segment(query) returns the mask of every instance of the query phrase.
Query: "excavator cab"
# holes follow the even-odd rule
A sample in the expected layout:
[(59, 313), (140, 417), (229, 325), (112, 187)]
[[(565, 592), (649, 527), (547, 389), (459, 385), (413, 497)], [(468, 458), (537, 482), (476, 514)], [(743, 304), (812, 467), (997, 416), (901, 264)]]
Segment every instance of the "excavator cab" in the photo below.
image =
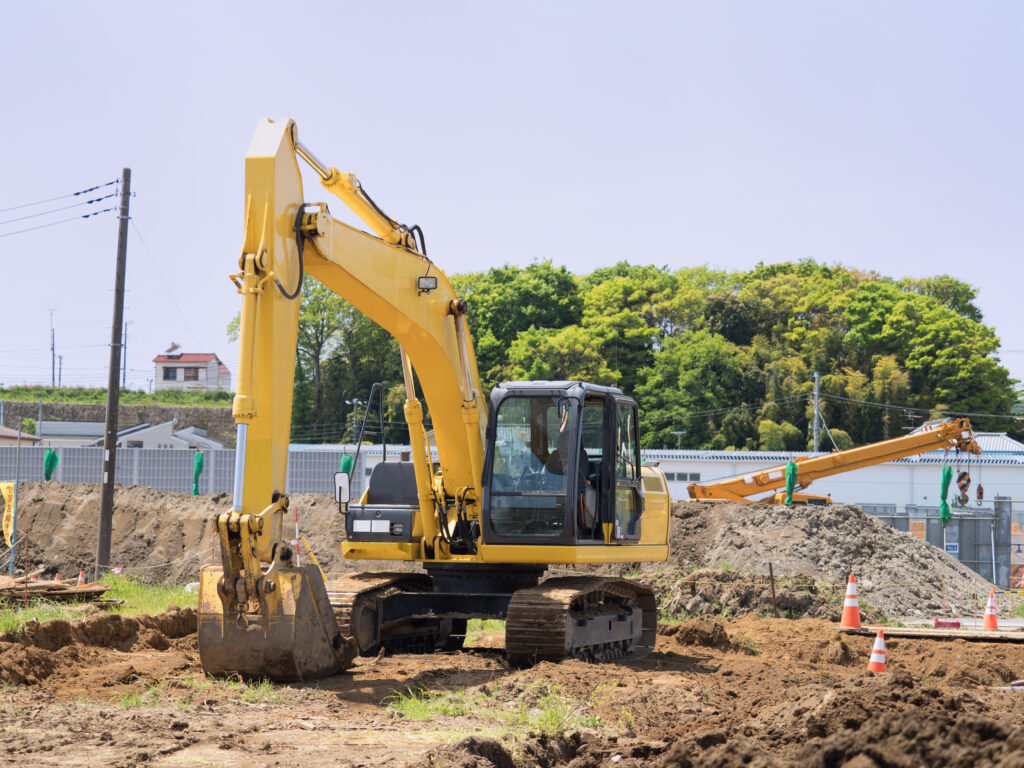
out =
[(641, 481), (636, 402), (617, 389), (581, 382), (512, 382), (497, 386), (492, 392), (483, 484), (483, 541), (487, 544), (607, 544), (640, 540), (645, 498)]

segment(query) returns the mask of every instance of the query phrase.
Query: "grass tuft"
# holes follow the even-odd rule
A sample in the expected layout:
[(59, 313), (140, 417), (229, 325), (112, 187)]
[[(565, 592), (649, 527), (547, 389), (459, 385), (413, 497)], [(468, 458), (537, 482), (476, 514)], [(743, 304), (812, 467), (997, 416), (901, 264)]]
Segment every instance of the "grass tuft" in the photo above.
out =
[(737, 639), (737, 645), (745, 654), (755, 656), (761, 654), (761, 646), (754, 638), (749, 635), (744, 635)]
[[(606, 724), (594, 710), (598, 703), (592, 695), (580, 701), (565, 694), (560, 686), (537, 680), (522, 688), (516, 684), (487, 686), (474, 690), (462, 688), (451, 691), (430, 691), (408, 688), (404, 692), (396, 691), (382, 702), (391, 717), (420, 721), (433, 719), (439, 716), (458, 717), (469, 717), (503, 725), (512, 735), (521, 735), (532, 732), (557, 733), (580, 729), (605, 730)], [(620, 723), (629, 719), (620, 717)]]
[[(105, 593), (105, 599), (123, 600), (122, 604), (105, 608), (120, 615), (156, 614), (164, 612), (172, 602), (181, 607), (197, 607), (198, 594), (186, 592), (183, 586), (168, 586), (147, 583), (130, 575), (107, 573), (100, 581), (112, 588)], [(60, 603), (39, 599), (26, 605), (14, 604), (0, 604), (0, 631), (16, 631), (33, 621), (43, 622), (54, 619), (77, 620), (97, 611), (97, 607), (89, 603)]]
[(166, 611), (169, 604), (174, 603), (181, 607), (198, 607), (198, 592), (186, 592), (183, 585), (166, 586), (159, 584), (148, 583), (131, 575), (108, 573), (101, 578), (100, 583), (112, 587), (104, 596), (109, 599), (124, 600), (123, 604), (113, 609), (118, 613), (125, 615), (134, 615), (143, 613), (156, 614)]
[(505, 628), (505, 621), (497, 619), (470, 619), (467, 623), (466, 637), (465, 644), (471, 646), (478, 642), (483, 635), (499, 633), (504, 634)]

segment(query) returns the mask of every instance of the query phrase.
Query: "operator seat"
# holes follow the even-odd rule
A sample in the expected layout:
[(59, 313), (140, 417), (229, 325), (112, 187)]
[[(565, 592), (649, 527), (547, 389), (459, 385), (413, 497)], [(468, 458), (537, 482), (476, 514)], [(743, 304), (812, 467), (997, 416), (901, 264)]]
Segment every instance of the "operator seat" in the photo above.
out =
[[(578, 461), (577, 470), (578, 484), (577, 484), (579, 524), (583, 531), (592, 531), (595, 527), (597, 504), (597, 491), (595, 486), (589, 482), (589, 455), (581, 445)], [(545, 464), (545, 470), (554, 475), (564, 475), (566, 470), (563, 454), (556, 448), (549, 456)]]
[(382, 461), (374, 466), (371, 472), (368, 490), (368, 505), (393, 505), (414, 506), (418, 504), (418, 499), (413, 461)]

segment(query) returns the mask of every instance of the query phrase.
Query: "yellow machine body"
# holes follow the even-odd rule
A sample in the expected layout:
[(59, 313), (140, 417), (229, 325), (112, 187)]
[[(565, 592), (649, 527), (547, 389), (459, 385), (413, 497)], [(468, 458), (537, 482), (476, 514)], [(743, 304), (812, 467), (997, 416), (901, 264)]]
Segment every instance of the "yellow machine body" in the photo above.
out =
[[(238, 272), (231, 276), (241, 297), (238, 386), (232, 409), (238, 428), (233, 510), (214, 521), (224, 566), (201, 571), (200, 649), (206, 671), (305, 680), (343, 669), (348, 662), (346, 640), (329, 609), (328, 591), (316, 568), (295, 568), (291, 546), (284, 539), (281, 526), (289, 503), (285, 491), (301, 282), (307, 272), (391, 334), (400, 344), (415, 487), (410, 534), (405, 542), (348, 540), (340, 545), (345, 558), (446, 565), (503, 564), (510, 567), (654, 561), (666, 559), (670, 496), (661, 471), (639, 465), (639, 450), (622, 460), (632, 474), (631, 487), (609, 486), (608, 494), (633, 493), (639, 519), (633, 538), (614, 535), (610, 517), (590, 526), (587, 542), (566, 545), (565, 541), (496, 543), (481, 536), (489, 410), (480, 386), (473, 344), (466, 323), (467, 304), (458, 297), (444, 273), (419, 250), (412, 229), (396, 223), (374, 204), (355, 177), (324, 165), (297, 140), (294, 122), (263, 120), (258, 126), (245, 162), (244, 237)], [(309, 162), (324, 185), (374, 230), (372, 235), (333, 219), (325, 203), (306, 204), (298, 158)], [(430, 410), (437, 460), (432, 456), (415, 379)], [(637, 406), (618, 392), (623, 408)], [(462, 546), (451, 543), (458, 532)]]

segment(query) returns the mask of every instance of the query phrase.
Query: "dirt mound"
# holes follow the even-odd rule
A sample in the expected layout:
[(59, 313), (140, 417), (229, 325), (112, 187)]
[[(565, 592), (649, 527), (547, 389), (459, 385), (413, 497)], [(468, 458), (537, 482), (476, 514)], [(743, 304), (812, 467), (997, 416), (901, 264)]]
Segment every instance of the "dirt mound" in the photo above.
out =
[(408, 768), (430, 768), (441, 765), (457, 768), (515, 768), (515, 764), (510, 753), (502, 743), (493, 738), (469, 736), (456, 743), (442, 746), (430, 751), (421, 759), (408, 764)]
[[(857, 576), (862, 609), (873, 606), (887, 616), (932, 616), (943, 612), (943, 586), (945, 582), (945, 600), (950, 616), (973, 616), (975, 592), (983, 601), (992, 585), (950, 556), (910, 534), (896, 530), (852, 505), (800, 506), (684, 501), (672, 505), (670, 563), (679, 570), (701, 567), (719, 568), (724, 564), (744, 574), (765, 574), (771, 562), (778, 577), (799, 575), (843, 585), (851, 572)], [(1009, 610), (1009, 602), (999, 608)]]
[(74, 667), (82, 663), (89, 647), (129, 651), (150, 650), (165, 651), (171, 647), (173, 639), (189, 637), (196, 632), (197, 620), (196, 613), (191, 607), (154, 616), (144, 615), (133, 617), (99, 613), (80, 621), (50, 620), (43, 623), (32, 621), (19, 631), (0, 633), (0, 681), (15, 684), (35, 684), (48, 678), (60, 669)]
[[(702, 568), (690, 572), (674, 571), (663, 572), (652, 580), (662, 617), (673, 619), (712, 615), (740, 617), (751, 615), (769, 616), (774, 614), (769, 576), (759, 574), (743, 573), (733, 570), (717, 570)], [(777, 579), (775, 606), (780, 617), (793, 618), (807, 617), (838, 621), (842, 610), (842, 593), (833, 588), (820, 588), (814, 579), (802, 574)], [(885, 618), (881, 612), (866, 605), (861, 612), (863, 620), (870, 623)]]
[(453, 768), (514, 768), (518, 765), (526, 765), (538, 768), (552, 768), (565, 765), (577, 755), (581, 741), (579, 734), (555, 737), (543, 734), (531, 737), (511, 750), (504, 744), (493, 738), (469, 736), (453, 744), (443, 745), (427, 752), (422, 758), (408, 764), (406, 768), (433, 768), (437, 766), (449, 766)]
[[(749, 717), (732, 718), (720, 729), (686, 734), (674, 740), (662, 763), (666, 768), (767, 766), (799, 766), (866, 768), (881, 766), (1007, 766), (1024, 764), (1024, 728), (991, 718), (984, 699), (969, 691), (944, 689), (922, 683), (922, 679), (898, 669), (886, 675), (859, 672), (829, 686), (819, 686), (790, 694), (787, 706), (755, 709)], [(794, 752), (791, 746), (804, 745)]]
[(908, 711), (889, 717), (874, 715), (856, 730), (846, 729), (828, 738), (805, 754), (805, 765), (815, 768), (829, 768), (835, 764), (861, 768), (905, 764), (909, 755), (916, 756), (915, 764), (923, 766), (977, 768), (996, 766), (1003, 768), (1024, 765), (1024, 725), (1013, 729), (986, 717), (972, 716), (956, 719), (946, 714), (931, 714), (923, 719), (920, 711)]
[[(643, 564), (640, 571), (649, 576), (669, 616), (766, 613), (771, 607), (766, 571), (771, 561), (778, 577), (777, 599), (780, 615), (834, 618), (842, 600), (842, 586), (850, 572), (858, 576), (862, 610), (870, 620), (873, 608), (887, 616), (931, 616), (943, 611), (943, 586), (950, 616), (974, 616), (974, 591), (984, 598), (991, 586), (951, 557), (907, 533), (898, 532), (854, 506), (794, 507), (739, 503), (686, 501), (672, 504), (669, 564)], [(145, 580), (182, 583), (196, 580), (200, 566), (220, 558), (213, 545), (212, 519), (231, 507), (228, 494), (197, 496), (118, 486), (115, 492), (112, 561)], [(44, 565), (68, 576), (93, 563), (101, 486), (88, 484), (28, 483), (21, 487), (18, 529), (30, 530), (32, 566)], [(338, 573), (389, 566), (373, 562), (345, 562), (338, 546), (344, 537), (343, 519), (330, 496), (298, 495), (290, 497), (299, 514), (300, 527), (325, 571)], [(688, 573), (695, 568), (709, 568), (717, 572)], [(821, 589), (821, 582), (833, 582), (835, 589)], [(736, 573), (722, 572), (722, 563)]]
[(659, 625), (658, 634), (661, 636), (674, 638), (676, 643), (683, 645), (709, 647), (725, 651), (732, 650), (736, 647), (721, 622), (702, 619), (682, 624), (664, 625)]
[[(197, 632), (197, 613), (191, 608), (179, 609), (173, 606), (168, 612), (154, 616), (144, 614), (132, 617), (117, 614), (97, 613), (80, 621), (71, 622), (59, 619), (43, 622), (31, 621), (21, 630), (0, 633), (0, 643), (15, 643), (51, 651), (57, 650), (73, 643), (127, 650), (134, 647), (140, 642), (151, 647), (153, 642), (163, 643), (168, 638), (179, 638)], [(162, 636), (164, 641), (154, 640), (158, 636)]]
[[(213, 547), (212, 522), (217, 515), (230, 510), (231, 497), (224, 493), (197, 496), (181, 493), (168, 493), (142, 487), (119, 486), (115, 488), (111, 563), (145, 580), (166, 583), (185, 583), (197, 580), (199, 567), (221, 557)], [(22, 484), (19, 494), (18, 526), (20, 531), (29, 531), (31, 567), (43, 566), (66, 577), (90, 568), (95, 561), (95, 543), (97, 538), (101, 488), (100, 484), (67, 484), (47, 482)], [(333, 499), (327, 496), (300, 494), (291, 497), (293, 505), (298, 508), (300, 528), (325, 571), (345, 572), (353, 568), (341, 558), (339, 545), (344, 537), (343, 520)]]

